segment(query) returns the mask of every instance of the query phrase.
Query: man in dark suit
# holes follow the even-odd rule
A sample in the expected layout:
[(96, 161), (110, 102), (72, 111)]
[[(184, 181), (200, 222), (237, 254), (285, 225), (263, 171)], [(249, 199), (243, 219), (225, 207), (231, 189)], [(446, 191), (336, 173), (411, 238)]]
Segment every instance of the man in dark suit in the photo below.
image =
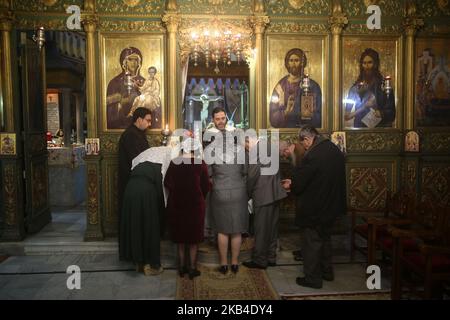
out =
[(334, 274), (331, 259), (332, 255), (331, 248), (331, 229), (337, 217), (346, 213), (346, 186), (345, 163), (344, 155), (331, 141), (320, 136), (316, 129), (310, 125), (306, 125), (299, 130), (299, 142), (307, 149), (300, 165), (295, 168), (291, 179), (283, 180), (283, 187), (287, 190), (291, 190), (296, 197), (297, 204), (296, 209), (296, 223), (300, 228), (302, 235), (301, 245), (304, 262), (303, 266), (305, 277), (299, 277), (295, 280), (298, 285), (315, 288), (322, 288), (322, 280), (334, 281)]
[[(252, 254), (252, 261), (243, 262), (243, 265), (249, 268), (255, 268), (264, 269), (268, 266), (276, 266), (276, 255), (278, 232), (278, 225), (280, 205), (280, 200), (288, 196), (281, 185), (279, 167), (274, 174), (264, 174), (260, 169), (269, 167), (273, 163), (262, 164), (259, 157), (262, 143), (254, 138), (248, 138), (246, 145), (250, 156), (248, 169), (247, 184), (249, 195), (252, 198), (254, 211), (254, 218), (253, 222), (254, 230), (255, 243)], [(267, 149), (270, 158), (271, 149), (269, 144), (267, 144)], [(278, 158), (278, 150), (276, 155)]]

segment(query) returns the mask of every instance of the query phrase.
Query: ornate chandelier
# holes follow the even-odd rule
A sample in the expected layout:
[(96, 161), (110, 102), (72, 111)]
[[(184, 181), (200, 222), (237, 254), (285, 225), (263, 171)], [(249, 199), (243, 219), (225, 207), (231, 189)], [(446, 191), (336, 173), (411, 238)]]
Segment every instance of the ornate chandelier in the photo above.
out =
[(192, 60), (195, 66), (204, 61), (206, 67), (208, 68), (212, 65), (215, 65), (214, 72), (220, 73), (219, 65), (226, 66), (232, 65), (232, 61), (237, 61), (238, 65), (243, 60), (247, 62), (251, 55), (252, 39), (252, 29), (249, 27), (239, 27), (225, 21), (221, 21), (216, 18), (213, 19), (196, 26), (180, 30), (180, 45), (182, 58), (189, 56)]

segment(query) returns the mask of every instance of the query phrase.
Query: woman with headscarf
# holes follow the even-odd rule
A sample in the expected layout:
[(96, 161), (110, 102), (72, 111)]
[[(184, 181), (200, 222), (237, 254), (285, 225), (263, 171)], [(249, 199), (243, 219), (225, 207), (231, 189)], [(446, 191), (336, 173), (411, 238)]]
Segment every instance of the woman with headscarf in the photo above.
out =
[[(207, 194), (211, 188), (207, 166), (203, 160), (194, 158), (194, 151), (198, 150), (201, 145), (199, 141), (191, 138), (187, 138), (182, 142), (183, 155), (172, 160), (168, 169), (164, 180), (164, 184), (169, 193), (167, 205), (167, 209), (168, 221), (171, 239), (177, 244), (178, 250), (179, 274), (182, 278), (187, 272), (191, 280), (201, 274), (197, 267), (197, 256), (198, 244), (203, 241), (204, 233), (205, 211), (205, 199)], [(185, 256), (186, 248), (189, 248), (190, 266), (188, 267), (188, 260)]]

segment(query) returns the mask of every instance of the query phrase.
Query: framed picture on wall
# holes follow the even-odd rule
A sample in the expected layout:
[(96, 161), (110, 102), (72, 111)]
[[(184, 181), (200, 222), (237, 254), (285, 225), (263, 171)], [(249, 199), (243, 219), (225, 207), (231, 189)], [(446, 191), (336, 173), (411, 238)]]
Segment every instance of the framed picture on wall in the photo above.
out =
[(16, 155), (16, 134), (14, 133), (0, 133), (0, 154), (3, 155)]
[(343, 129), (363, 129), (398, 128), (401, 117), (399, 97), (402, 97), (401, 79), (402, 73), (400, 69), (401, 64), (401, 43), (398, 37), (371, 38), (356, 36), (343, 36), (342, 85)]
[(100, 49), (101, 65), (102, 108), (103, 130), (122, 130), (128, 127), (132, 122), (132, 116), (135, 109), (141, 107), (148, 108), (152, 113), (152, 124), (150, 129), (161, 129), (162, 120), (165, 114), (164, 101), (165, 94), (164, 41), (164, 36), (155, 34), (121, 34), (103, 33), (100, 37), (101, 51)]
[(328, 95), (327, 88), (328, 81), (327, 77), (329, 73), (326, 69), (328, 65), (328, 39), (326, 35), (321, 36), (291, 35), (267, 35), (267, 105), (266, 122), (267, 128), (275, 128), (291, 130), (296, 130), (304, 124), (310, 124), (319, 129), (324, 129), (328, 127), (327, 99)]
[(448, 49), (449, 38), (428, 38), (420, 38), (416, 39), (415, 56), (415, 107), (416, 125), (420, 127), (450, 127), (450, 53)]

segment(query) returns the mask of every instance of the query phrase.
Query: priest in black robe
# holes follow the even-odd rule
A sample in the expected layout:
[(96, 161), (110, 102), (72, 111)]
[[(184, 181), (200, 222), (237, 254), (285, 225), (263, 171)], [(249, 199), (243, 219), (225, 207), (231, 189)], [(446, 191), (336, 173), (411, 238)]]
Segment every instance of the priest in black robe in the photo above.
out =
[(119, 141), (119, 161), (118, 184), (118, 196), (119, 200), (118, 207), (118, 221), (120, 227), (121, 214), (123, 203), (123, 197), (126, 185), (130, 175), (132, 164), (132, 160), (142, 152), (150, 147), (146, 137), (145, 131), (151, 124), (151, 114), (149, 110), (141, 107), (136, 109), (133, 115), (133, 122), (122, 134)]
[(132, 171), (124, 193), (121, 222), (120, 226), (119, 249), (120, 260), (129, 261), (136, 265), (136, 271), (144, 271), (144, 275), (159, 275), (163, 270), (160, 260), (160, 227), (162, 216), (164, 209), (164, 198), (162, 186), (162, 179), (161, 164), (145, 161), (136, 165)]

